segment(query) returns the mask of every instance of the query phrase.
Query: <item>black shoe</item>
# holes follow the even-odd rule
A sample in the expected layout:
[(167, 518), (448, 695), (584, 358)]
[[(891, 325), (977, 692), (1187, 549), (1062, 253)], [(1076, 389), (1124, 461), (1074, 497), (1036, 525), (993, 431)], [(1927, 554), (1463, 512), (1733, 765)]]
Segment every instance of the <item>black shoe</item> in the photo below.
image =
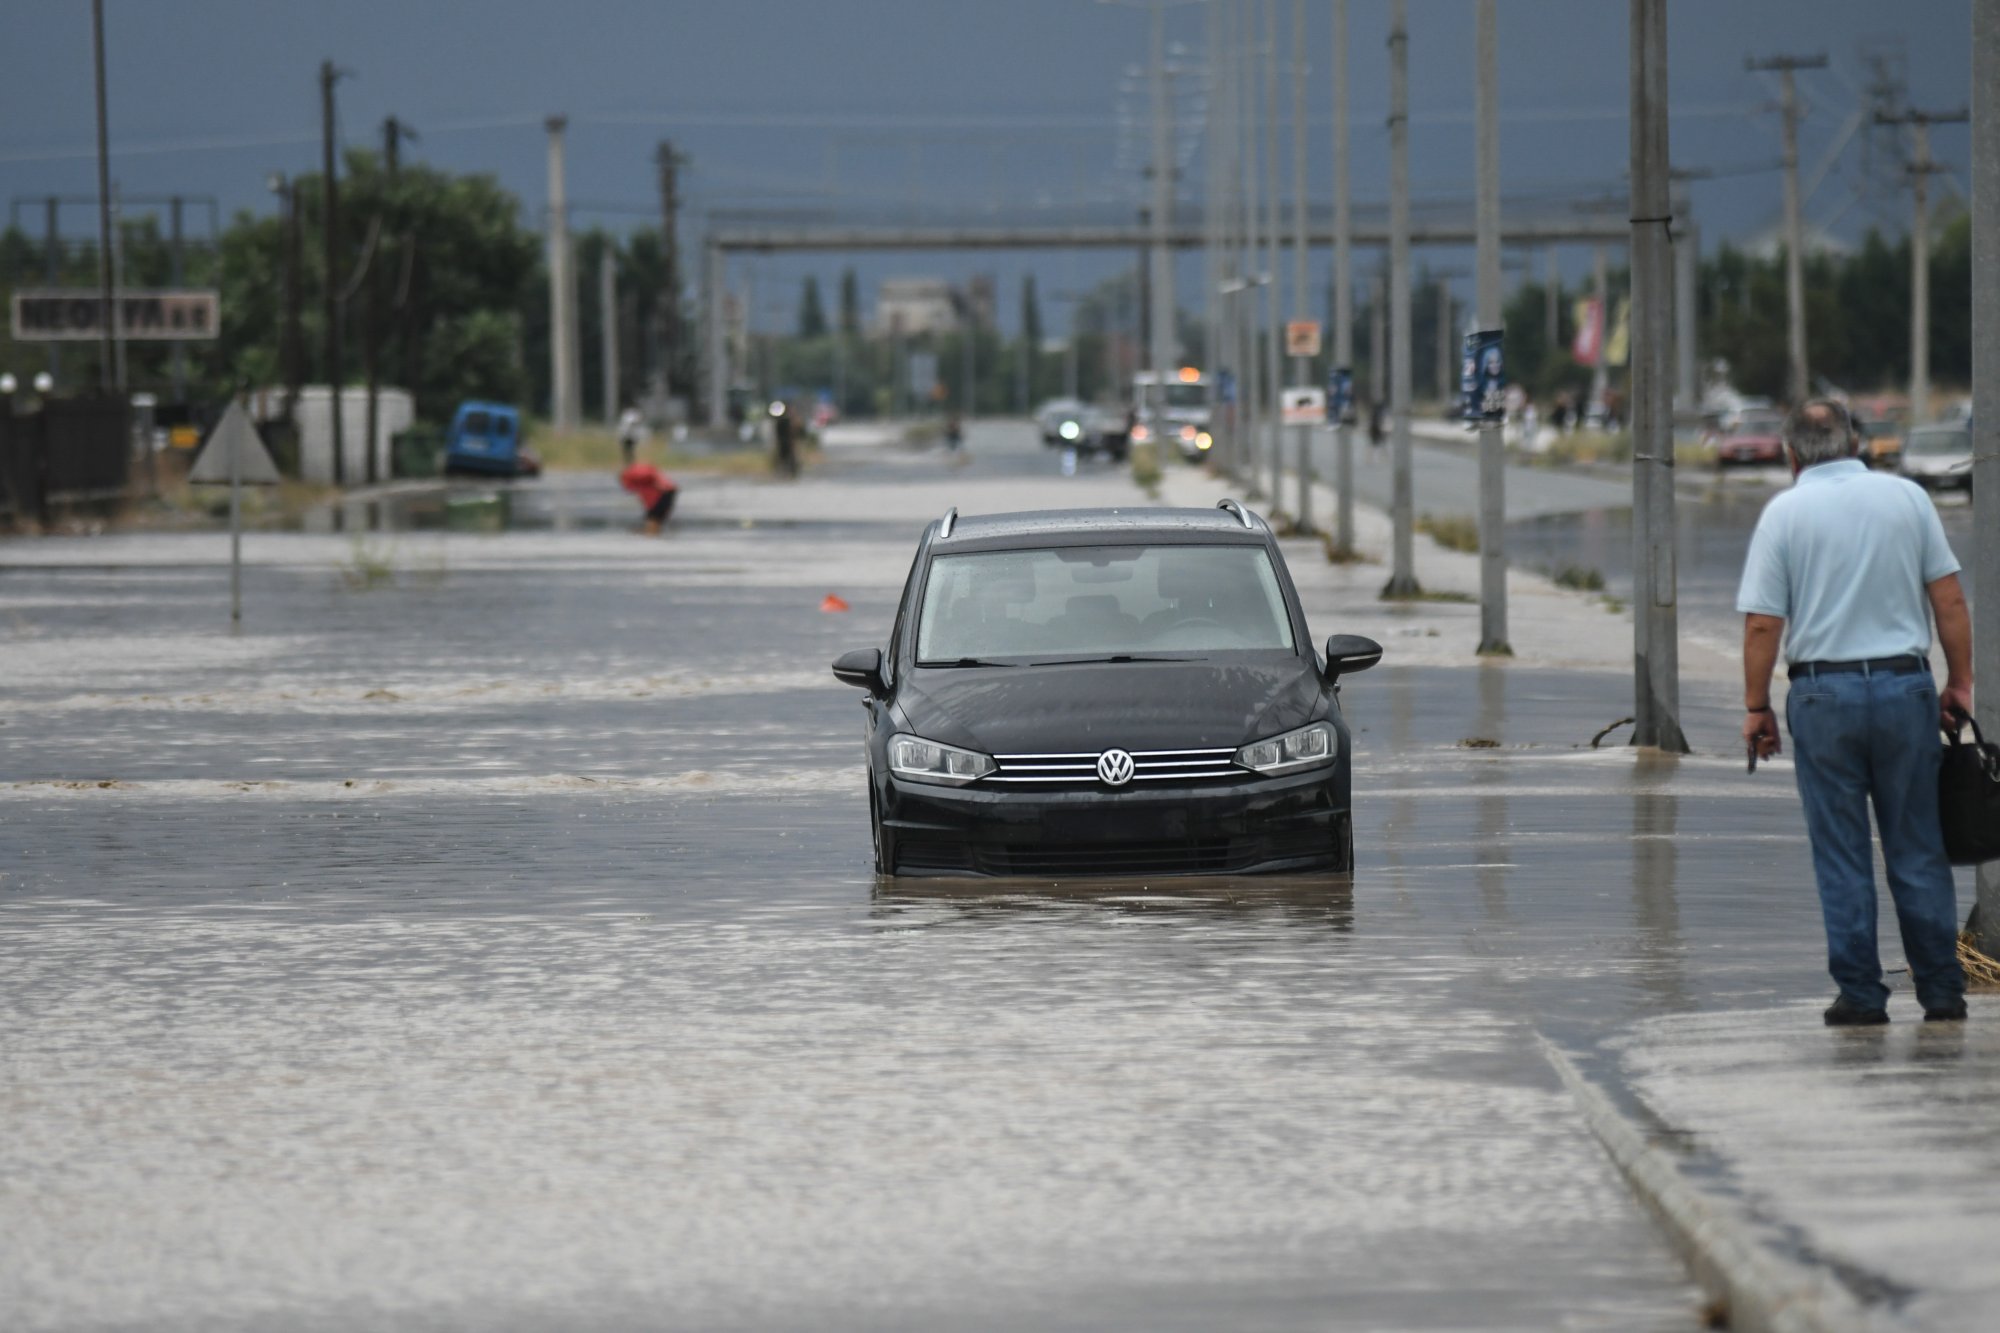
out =
[(1824, 1012), (1824, 1022), (1828, 1027), (1869, 1026), (1887, 1024), (1890, 1020), (1885, 1010), (1869, 1008), (1854, 1004), (1843, 996), (1838, 998)]
[(1950, 1005), (1925, 1009), (1925, 1022), (1965, 1021), (1968, 1016), (1967, 1006), (1962, 999)]

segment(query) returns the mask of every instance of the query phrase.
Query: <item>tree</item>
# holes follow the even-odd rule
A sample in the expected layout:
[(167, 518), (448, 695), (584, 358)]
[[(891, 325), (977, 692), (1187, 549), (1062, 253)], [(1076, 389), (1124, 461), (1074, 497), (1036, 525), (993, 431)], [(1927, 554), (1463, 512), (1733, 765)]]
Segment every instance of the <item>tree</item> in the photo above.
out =
[(1028, 405), (1038, 401), (1039, 360), (1043, 334), (1035, 274), (1025, 274), (1022, 281), (1021, 354), (1025, 368), (1024, 380)]
[(809, 275), (803, 280), (799, 310), (797, 333), (801, 339), (818, 339), (826, 336), (828, 329), (816, 276)]
[(841, 332), (851, 338), (860, 334), (860, 313), (857, 276), (852, 266), (844, 269), (840, 280), (839, 297), (839, 316)]

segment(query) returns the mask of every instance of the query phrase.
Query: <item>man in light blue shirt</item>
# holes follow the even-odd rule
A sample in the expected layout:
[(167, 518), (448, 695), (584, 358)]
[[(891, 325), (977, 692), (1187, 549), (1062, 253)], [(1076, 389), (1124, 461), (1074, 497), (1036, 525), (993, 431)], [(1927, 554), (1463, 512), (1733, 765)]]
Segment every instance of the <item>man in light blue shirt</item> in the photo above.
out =
[[(1869, 471), (1855, 456), (1862, 437), (1840, 404), (1814, 400), (1793, 414), (1783, 432), (1797, 484), (1768, 503), (1752, 539), (1737, 605), (1745, 615), (1746, 742), (1756, 758), (1777, 754), (1781, 745), (1769, 687), (1781, 639), (1791, 682), (1786, 711), (1828, 939), (1829, 967), (1840, 993), (1824, 1017), (1830, 1027), (1889, 1022), (1876, 933), (1877, 906), (1868, 815), (1872, 801), (1906, 957), (1928, 1022), (1965, 1018), (1953, 877), (1944, 852), (1938, 812), (1939, 724), (1971, 713), (1971, 627), (1954, 557), (1929, 497), (1910, 481)], [(1947, 660), (1948, 684), (1937, 691), (1929, 667), (1933, 620)]]

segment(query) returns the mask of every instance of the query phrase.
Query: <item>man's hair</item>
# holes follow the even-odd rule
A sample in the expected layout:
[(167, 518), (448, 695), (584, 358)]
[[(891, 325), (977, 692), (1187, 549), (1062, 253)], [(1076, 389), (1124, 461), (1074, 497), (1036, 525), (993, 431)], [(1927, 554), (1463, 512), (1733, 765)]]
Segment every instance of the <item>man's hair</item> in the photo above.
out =
[(1800, 469), (1855, 456), (1860, 446), (1860, 431), (1844, 405), (1829, 399), (1811, 399), (1790, 414), (1783, 428), (1781, 439)]

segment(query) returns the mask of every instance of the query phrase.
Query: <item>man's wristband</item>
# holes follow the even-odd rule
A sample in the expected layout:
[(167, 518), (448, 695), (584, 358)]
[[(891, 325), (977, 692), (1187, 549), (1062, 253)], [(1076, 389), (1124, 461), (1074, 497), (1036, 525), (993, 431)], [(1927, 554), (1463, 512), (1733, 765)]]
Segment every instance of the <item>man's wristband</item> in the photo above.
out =
[(1746, 706), (1746, 713), (1752, 714), (1761, 713), (1773, 713), (1776, 711), (1769, 704), (1757, 707), (1750, 707)]

